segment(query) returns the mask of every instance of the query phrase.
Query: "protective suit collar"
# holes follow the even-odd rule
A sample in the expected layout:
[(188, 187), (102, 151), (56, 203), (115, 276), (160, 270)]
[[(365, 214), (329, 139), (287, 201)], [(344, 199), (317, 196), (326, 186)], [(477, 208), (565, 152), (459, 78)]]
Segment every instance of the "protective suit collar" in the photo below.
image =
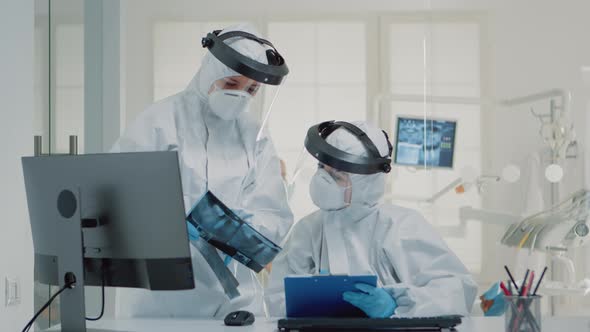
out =
[(362, 204), (351, 204), (351, 205), (343, 209), (335, 211), (321, 211), (327, 214), (330, 219), (338, 220), (342, 223), (353, 222), (360, 222), (372, 213), (378, 210), (379, 204), (370, 205)]
[(320, 262), (325, 266), (320, 266), (332, 274), (354, 274), (355, 272), (348, 260), (342, 258), (343, 253), (347, 253), (352, 248), (349, 248), (350, 243), (344, 243), (347, 237), (344, 233), (354, 224), (359, 223), (369, 223), (364, 227), (371, 228), (371, 220), (375, 219), (378, 213), (377, 205), (371, 207), (359, 206), (336, 211), (322, 211), (322, 230), (323, 234), (322, 245), (322, 250), (326, 251), (321, 259), (328, 258), (328, 262)]

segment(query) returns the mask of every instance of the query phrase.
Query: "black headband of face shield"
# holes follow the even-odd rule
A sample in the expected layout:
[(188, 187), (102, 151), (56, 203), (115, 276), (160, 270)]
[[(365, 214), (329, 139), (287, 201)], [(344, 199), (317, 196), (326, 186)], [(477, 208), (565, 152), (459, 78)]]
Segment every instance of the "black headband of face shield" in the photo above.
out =
[[(270, 42), (266, 40), (249, 33), (241, 31), (231, 31), (220, 35), (221, 30), (215, 30), (202, 39), (202, 46), (207, 49), (221, 62), (238, 73), (258, 82), (271, 85), (280, 85), (283, 79), (289, 72), (289, 70), (284, 59)], [(224, 42), (227, 39), (236, 37), (248, 39), (270, 47), (266, 52), (268, 65), (256, 61), (246, 56), (235, 50)]]
[[(373, 174), (382, 172), (388, 174), (391, 170), (391, 156), (393, 149), (387, 134), (383, 131), (389, 148), (388, 156), (382, 158), (374, 143), (370, 139), (365, 132), (351, 123), (339, 121), (327, 121), (311, 127), (308, 131), (305, 141), (305, 146), (308, 152), (322, 163), (335, 168), (335, 169), (355, 174)], [(351, 154), (338, 149), (326, 142), (326, 138), (336, 130), (341, 127), (347, 130), (358, 138), (368, 151), (369, 157), (364, 157)]]

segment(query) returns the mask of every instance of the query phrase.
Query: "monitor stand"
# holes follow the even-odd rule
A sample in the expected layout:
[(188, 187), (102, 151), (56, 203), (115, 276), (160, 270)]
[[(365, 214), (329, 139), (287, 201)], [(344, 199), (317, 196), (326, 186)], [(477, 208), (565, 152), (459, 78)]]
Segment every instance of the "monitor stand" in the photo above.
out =
[(83, 239), (80, 209), (80, 193), (78, 188), (69, 188), (57, 193), (57, 217), (59, 221), (59, 226), (55, 233), (59, 236), (59, 251), (57, 252), (58, 278), (60, 288), (66, 286), (66, 278), (75, 277), (75, 286), (62, 292), (60, 296), (60, 305), (61, 327), (62, 332), (86, 331), (85, 310), (84, 277), (83, 254)]
[[(66, 188), (56, 194), (57, 198), (57, 210), (56, 217), (59, 221), (59, 226), (55, 233), (59, 235), (59, 249), (57, 253), (58, 275), (59, 284), (60, 288), (65, 286), (68, 281), (74, 278), (75, 282), (75, 286), (62, 292), (60, 296), (60, 312), (61, 324), (47, 331), (78, 332), (109, 332), (106, 330), (86, 329), (86, 320), (84, 282), (84, 271), (83, 258), (84, 254), (83, 221), (80, 211), (81, 194), (79, 188)], [(99, 225), (89, 226), (96, 227)]]

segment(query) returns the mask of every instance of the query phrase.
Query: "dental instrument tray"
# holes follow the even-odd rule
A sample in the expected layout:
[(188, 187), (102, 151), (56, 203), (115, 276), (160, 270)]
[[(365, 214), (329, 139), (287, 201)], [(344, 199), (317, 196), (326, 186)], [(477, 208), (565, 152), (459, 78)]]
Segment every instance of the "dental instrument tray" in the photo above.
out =
[(239, 217), (211, 192), (207, 192), (192, 209), (185, 220), (194, 226), (199, 232), (201, 238), (205, 240), (213, 246), (252, 270), (259, 272), (276, 257), (276, 256), (283, 249), (261, 234), (245, 221)]

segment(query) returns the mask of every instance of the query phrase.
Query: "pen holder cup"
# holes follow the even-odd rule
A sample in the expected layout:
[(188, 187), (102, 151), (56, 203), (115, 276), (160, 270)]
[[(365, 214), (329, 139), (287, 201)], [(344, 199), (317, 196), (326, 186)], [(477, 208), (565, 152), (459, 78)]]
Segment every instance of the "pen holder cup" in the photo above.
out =
[(533, 296), (505, 296), (506, 301), (505, 304), (505, 332), (541, 332), (541, 296), (535, 295)]

